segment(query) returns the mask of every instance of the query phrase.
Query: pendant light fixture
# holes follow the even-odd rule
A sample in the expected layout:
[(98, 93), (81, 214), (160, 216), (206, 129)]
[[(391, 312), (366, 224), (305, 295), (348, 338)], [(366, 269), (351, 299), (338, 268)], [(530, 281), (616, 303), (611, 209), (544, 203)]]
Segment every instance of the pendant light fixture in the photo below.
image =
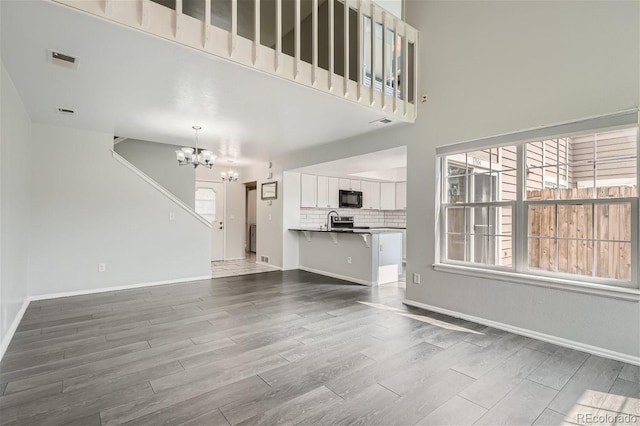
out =
[(203, 128), (200, 126), (192, 126), (195, 132), (195, 149), (190, 147), (184, 147), (176, 151), (176, 158), (180, 166), (185, 165), (192, 165), (197, 168), (200, 164), (210, 169), (214, 164), (216, 157), (210, 150), (199, 149), (198, 144), (198, 131)]

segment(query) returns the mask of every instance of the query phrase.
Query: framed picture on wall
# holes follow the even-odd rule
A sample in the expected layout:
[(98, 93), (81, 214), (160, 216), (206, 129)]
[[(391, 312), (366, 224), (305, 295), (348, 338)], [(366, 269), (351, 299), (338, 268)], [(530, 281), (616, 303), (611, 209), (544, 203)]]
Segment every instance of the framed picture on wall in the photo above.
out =
[(261, 187), (261, 199), (264, 200), (273, 200), (277, 199), (277, 182), (271, 182), (267, 183), (263, 183)]

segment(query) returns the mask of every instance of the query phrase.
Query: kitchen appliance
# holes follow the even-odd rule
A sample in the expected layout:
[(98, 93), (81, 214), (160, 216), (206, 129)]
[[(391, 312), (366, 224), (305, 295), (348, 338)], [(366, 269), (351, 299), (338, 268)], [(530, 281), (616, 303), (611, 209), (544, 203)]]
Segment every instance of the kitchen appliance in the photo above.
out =
[(363, 197), (363, 193), (361, 191), (357, 191), (339, 190), (339, 208), (362, 208)]
[(353, 229), (354, 225), (354, 216), (331, 216), (331, 229), (342, 230), (348, 230)]

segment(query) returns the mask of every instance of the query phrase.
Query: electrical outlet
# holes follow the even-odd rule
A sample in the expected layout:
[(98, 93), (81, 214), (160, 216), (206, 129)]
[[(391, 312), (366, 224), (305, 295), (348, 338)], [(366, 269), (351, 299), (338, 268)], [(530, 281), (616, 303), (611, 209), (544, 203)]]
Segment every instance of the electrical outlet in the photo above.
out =
[(413, 273), (413, 280), (414, 284), (420, 284), (421, 282), (421, 275), (418, 273)]
[(174, 212), (170, 212), (169, 215), (169, 220), (171, 221), (175, 221), (175, 214)]
[(352, 259), (351, 257), (347, 257), (347, 262), (348, 264), (352, 264)]
[(98, 272), (103, 273), (101, 272), (106, 272), (106, 263), (99, 263), (98, 266)]

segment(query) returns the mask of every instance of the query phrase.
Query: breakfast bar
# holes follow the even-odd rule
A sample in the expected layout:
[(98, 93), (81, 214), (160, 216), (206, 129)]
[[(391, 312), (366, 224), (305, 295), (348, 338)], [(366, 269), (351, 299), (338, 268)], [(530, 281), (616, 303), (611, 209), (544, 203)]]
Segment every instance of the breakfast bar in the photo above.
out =
[(402, 269), (402, 232), (398, 230), (356, 229), (293, 228), (288, 231), (299, 233), (299, 269), (364, 285), (373, 286), (397, 281)]

